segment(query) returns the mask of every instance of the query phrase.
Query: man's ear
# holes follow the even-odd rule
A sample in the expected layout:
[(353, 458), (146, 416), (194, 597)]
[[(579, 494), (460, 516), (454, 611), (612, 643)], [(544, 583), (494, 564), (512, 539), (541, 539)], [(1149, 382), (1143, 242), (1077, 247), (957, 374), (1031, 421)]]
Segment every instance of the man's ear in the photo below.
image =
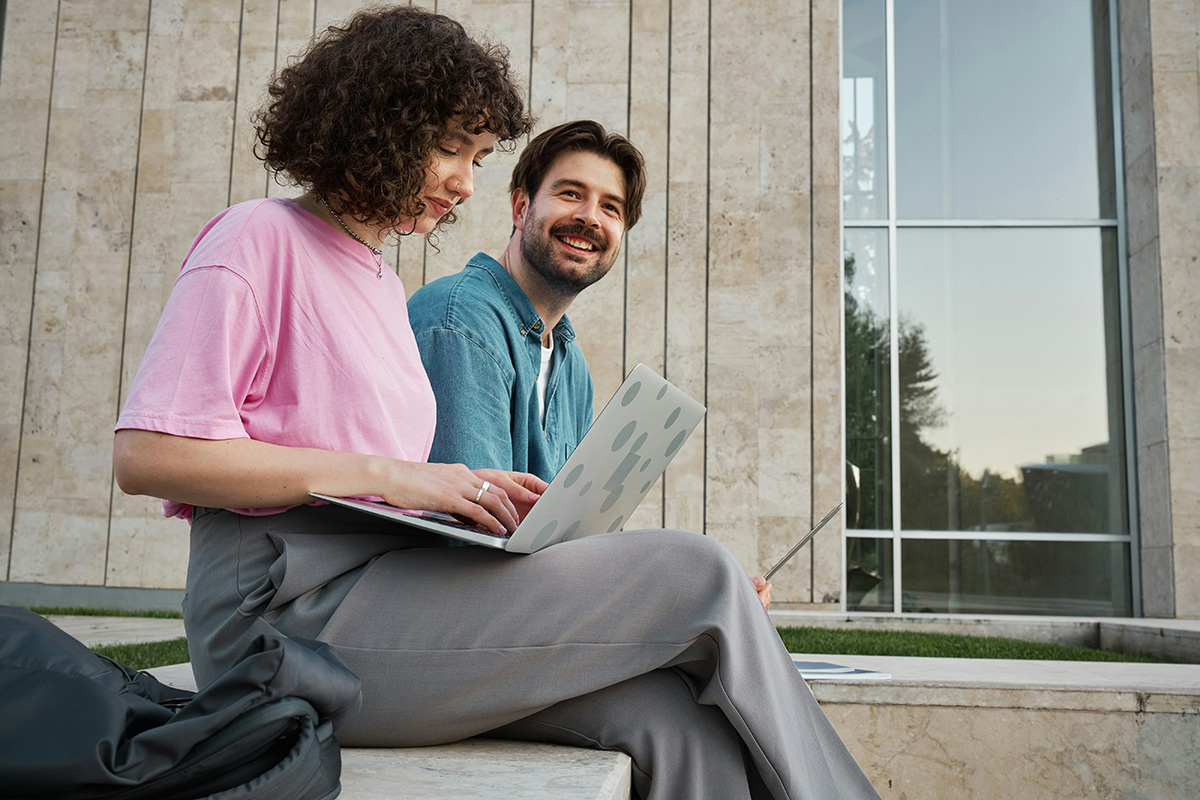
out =
[(523, 231), (524, 227), (526, 214), (529, 206), (529, 197), (522, 188), (516, 188), (511, 195), (512, 219), (514, 228)]

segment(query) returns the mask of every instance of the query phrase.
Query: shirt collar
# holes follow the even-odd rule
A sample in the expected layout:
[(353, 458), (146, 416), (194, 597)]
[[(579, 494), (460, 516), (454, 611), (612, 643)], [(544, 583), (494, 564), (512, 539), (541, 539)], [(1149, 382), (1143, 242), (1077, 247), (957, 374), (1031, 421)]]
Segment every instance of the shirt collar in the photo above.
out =
[[(483, 270), (491, 275), (501, 295), (506, 301), (519, 321), (523, 334), (541, 337), (542, 320), (536, 309), (518, 283), (498, 261), (485, 253), (479, 252), (466, 264), (467, 268), (475, 268)], [(553, 330), (554, 339), (569, 342), (575, 338), (575, 332), (565, 313)]]

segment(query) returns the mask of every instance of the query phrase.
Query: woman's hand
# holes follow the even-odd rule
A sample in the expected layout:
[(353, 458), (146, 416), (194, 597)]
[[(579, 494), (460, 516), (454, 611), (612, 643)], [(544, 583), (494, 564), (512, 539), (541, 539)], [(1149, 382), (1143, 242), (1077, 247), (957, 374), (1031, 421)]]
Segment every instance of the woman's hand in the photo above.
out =
[(461, 464), (392, 462), (389, 472), (393, 473), (395, 490), (376, 493), (385, 501), (395, 506), (445, 512), (500, 534), (511, 533), (546, 487), (546, 483), (533, 475), (486, 469), (472, 471)]
[(545, 481), (533, 474), (517, 472), (511, 472), (489, 469), (474, 470), (477, 476), (490, 482), (492, 486), (506, 492), (514, 507), (518, 523), (520, 523), (548, 486)]
[(771, 599), (771, 590), (772, 584), (762, 577), (756, 576), (750, 579), (765, 609), (769, 611)]
[[(472, 471), (460, 464), (434, 464), (306, 448), (285, 447), (246, 439), (204, 440), (125, 428), (117, 432), (114, 448), (114, 466), (118, 483), (125, 493), (148, 495), (188, 504), (227, 508), (269, 508), (311, 503), (310, 491), (338, 497), (375, 496), (399, 507), (442, 511), (455, 514), (500, 534), (513, 530), (546, 485), (535, 476), (494, 470)], [(484, 480), (491, 484), (481, 494)]]

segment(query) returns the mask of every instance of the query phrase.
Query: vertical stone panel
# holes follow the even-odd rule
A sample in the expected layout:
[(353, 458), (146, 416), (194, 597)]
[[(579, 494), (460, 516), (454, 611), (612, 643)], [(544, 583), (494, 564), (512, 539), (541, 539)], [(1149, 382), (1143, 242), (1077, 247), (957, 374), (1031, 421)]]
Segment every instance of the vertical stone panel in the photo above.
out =
[[(798, 315), (811, 320), (812, 364), (812, 457), (813, 519), (819, 519), (843, 499), (844, 445), (842, 387), (842, 274), (839, 103), (840, 81), (840, 0), (812, 0), (811, 112), (812, 148), (811, 178), (812, 194), (812, 301), (807, 313)], [(837, 516), (813, 542), (813, 602), (838, 602), (841, 598), (844, 551), (842, 532), (844, 515)]]
[(773, 321), (765, 318), (759, 302), (763, 205), (761, 179), (760, 92), (768, 88), (762, 71), (777, 55), (760, 46), (764, 33), (763, 2), (740, 3), (726, 0), (711, 4), (710, 52), (709, 145), (707, 378), (706, 499), (705, 531), (728, 546), (747, 570), (758, 575), (759, 526), (756, 505), (759, 464), (759, 395), (764, 366), (758, 348)]
[[(733, 3), (714, 4), (712, 58), (708, 394), (710, 404), (707, 531), (724, 539), (752, 574), (762, 574), (807, 530), (812, 514), (811, 437), (811, 333), (809, 323), (811, 288), (809, 129), (809, 8), (763, 0), (750, 9)], [(810, 600), (811, 555), (806, 551), (775, 577), (775, 599), (795, 602)]]
[[(344, 23), (361, 7), (366, 4), (361, 0), (316, 0), (314, 33), (319, 34), (325, 30), (331, 25)], [(407, 2), (383, 2), (379, 5), (389, 6), (396, 5), (407, 5)]]
[[(278, 0), (278, 7), (275, 32), (276, 40), (273, 71), (278, 72), (288, 65), (289, 61), (300, 56), (313, 39), (316, 17), (316, 0)], [(296, 197), (303, 193), (298, 187), (288, 185), (285, 177), (282, 183), (272, 177), (268, 182), (267, 195), (271, 197)]]
[[(560, 73), (556, 85), (565, 88), (561, 106), (553, 105), (554, 112), (563, 114), (560, 119), (551, 119), (548, 114), (539, 112), (541, 130), (563, 121), (578, 119), (594, 119), (610, 130), (628, 134), (630, 6), (628, 0), (572, 0), (558, 9), (557, 20), (539, 4), (535, 10), (535, 61), (544, 51), (565, 48), (565, 81)], [(595, 387), (595, 410), (598, 414), (622, 382), (625, 371), (625, 305), (628, 244), (624, 243), (616, 261), (608, 275), (578, 296), (568, 312), (591, 371)], [(565, 31), (566, 39), (549, 42), (545, 36), (561, 36)], [(537, 98), (539, 85), (533, 87)]]
[(1194, 2), (1152, 0), (1149, 4), (1153, 83), (1153, 103), (1159, 248), (1162, 283), (1165, 387), (1171, 503), (1175, 614), (1184, 618), (1200, 617), (1200, 507), (1200, 437), (1195, 434), (1195, 385), (1200, 369), (1200, 327), (1195, 322), (1195, 282), (1200, 260), (1200, 142), (1197, 132), (1200, 122), (1200, 5)]
[(1157, 169), (1155, 155), (1153, 73), (1148, 0), (1123, 0), (1118, 6), (1125, 199), (1126, 245), (1128, 262), (1135, 426), (1142, 598), (1142, 612), (1149, 616), (1174, 617), (1171, 494), (1168, 451), (1164, 362), (1162, 274), (1158, 246)]
[[(707, 404), (706, 352), (708, 244), (707, 239), (708, 202), (709, 4), (700, 0), (675, 0), (671, 6), (671, 26), (667, 240), (666, 377), (699, 401)], [(705, 452), (707, 429), (711, 422), (706, 419), (679, 452), (665, 476), (664, 518), (666, 526), (703, 532), (705, 524)]]
[[(240, 22), (243, 12), (240, 0), (183, 0), (171, 6), (156, 3), (151, 10), (131, 254), (125, 324), (122, 395), (128, 391), (186, 253), (202, 226), (225, 207), (231, 189), (231, 152), (235, 113)], [(127, 496), (114, 486), (106, 585), (149, 587), (183, 587), (187, 561), (187, 529), (179, 520), (163, 520), (159, 500)]]
[[(458, 221), (436, 237), (437, 248), (425, 246), (424, 281), (429, 282), (440, 277), (458, 272), (475, 253), (482, 251), (497, 257), (507, 244), (511, 228), (511, 210), (507, 188), (517, 153), (496, 152), (486, 158), (483, 167), (476, 170), (474, 178), (474, 196), (456, 209)], [(528, 86), (531, 4), (522, 0), (439, 0), (436, 11), (458, 20), (472, 35), (509, 48), (513, 75), (524, 88)], [(416, 241), (401, 244), (401, 251), (405, 258), (410, 247), (415, 258)], [(418, 286), (406, 283), (410, 292)]]
[(227, 203), (230, 205), (267, 196), (269, 176), (262, 162), (254, 157), (255, 131), (250, 117), (267, 99), (267, 86), (275, 67), (276, 31), (278, 24), (279, 0), (243, 0), (237, 66), (236, 106), (234, 117), (232, 163)]
[[(630, 60), (630, 105), (629, 136), (642, 152), (646, 162), (647, 184), (640, 221), (626, 236), (625, 372), (642, 362), (662, 374), (665, 368), (666, 236), (669, 73), (670, 6), (657, 0), (633, 0), (632, 9)], [(660, 479), (627, 522), (626, 528), (661, 527), (663, 523), (663, 483)]]
[(61, 4), (47, 148), (43, 212), (39, 239), (28, 379), (9, 580), (100, 585), (103, 581), (111, 486), (112, 425), (118, 400), (123, 315), (129, 262), (138, 133), (149, 10), (146, 0), (115, 2), (68, 1)]
[[(763, 51), (778, 54), (765, 71), (760, 97), (760, 191), (764, 211), (760, 227), (761, 260), (758, 299), (764, 322), (759, 346), (760, 372), (758, 435), (760, 441), (757, 502), (760, 516), (759, 570), (767, 569), (808, 530), (823, 510), (813, 508), (812, 425), (813, 388), (812, 303), (811, 119), (812, 115), (809, 14), (808, 4), (772, 3), (763, 16), (775, 22), (763, 28)], [(796, 602), (810, 601), (813, 554), (830, 534), (826, 531), (797, 555), (794, 566), (780, 572), (774, 580), (776, 598)]]
[(9, 0), (4, 27), (4, 64), (0, 76), (0, 141), (4, 142), (4, 158), (0, 160), (0, 565), (7, 574), (9, 559), (29, 347), (30, 323), (39, 229), (58, 7), (38, 0)]

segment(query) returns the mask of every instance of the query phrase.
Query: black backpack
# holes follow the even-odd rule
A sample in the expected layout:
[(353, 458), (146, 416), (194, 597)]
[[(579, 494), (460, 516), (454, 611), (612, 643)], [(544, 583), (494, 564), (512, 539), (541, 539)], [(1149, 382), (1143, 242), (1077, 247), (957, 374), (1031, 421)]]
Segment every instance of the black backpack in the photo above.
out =
[(327, 644), (305, 640), (258, 636), (245, 658), (228, 673), (198, 693), (168, 687), (151, 676), (99, 656), (43, 618), (26, 610), (0, 606), (0, 797), (102, 800), (235, 800), (267, 798), (274, 800), (313, 800), (336, 797), (340, 791), (340, 752), (332, 727), (356, 713), (361, 703), (361, 683)]

